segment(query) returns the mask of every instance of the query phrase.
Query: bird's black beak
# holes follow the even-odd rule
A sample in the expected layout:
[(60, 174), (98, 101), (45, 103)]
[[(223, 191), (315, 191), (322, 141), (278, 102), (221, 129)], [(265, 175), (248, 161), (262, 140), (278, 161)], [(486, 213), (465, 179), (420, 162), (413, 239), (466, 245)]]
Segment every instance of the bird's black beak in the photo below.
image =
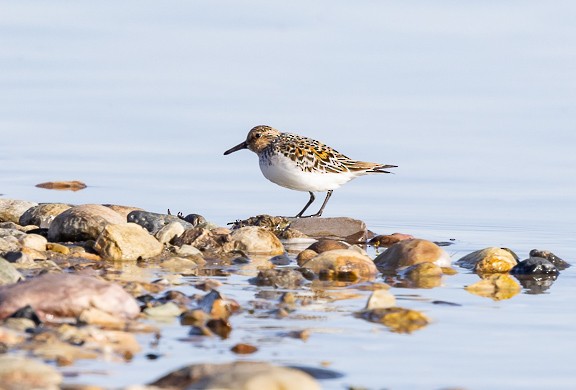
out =
[(247, 149), (248, 147), (248, 145), (245, 140), (244, 142), (241, 143), (224, 152), (224, 155), (227, 155), (242, 149)]

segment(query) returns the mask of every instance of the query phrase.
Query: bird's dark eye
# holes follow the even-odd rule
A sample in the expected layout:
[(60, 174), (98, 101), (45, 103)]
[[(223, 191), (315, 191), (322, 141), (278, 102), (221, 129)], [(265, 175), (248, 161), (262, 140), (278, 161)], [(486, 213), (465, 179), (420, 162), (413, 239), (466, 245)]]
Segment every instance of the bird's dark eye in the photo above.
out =
[(256, 135), (255, 133), (255, 138), (259, 138), (263, 135), (259, 133), (258, 133)]

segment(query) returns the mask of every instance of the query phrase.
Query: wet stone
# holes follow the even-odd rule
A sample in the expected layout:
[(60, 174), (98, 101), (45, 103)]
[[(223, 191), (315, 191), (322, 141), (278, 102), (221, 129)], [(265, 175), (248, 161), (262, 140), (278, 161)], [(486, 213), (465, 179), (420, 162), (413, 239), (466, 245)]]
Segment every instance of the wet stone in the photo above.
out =
[(507, 274), (489, 274), (480, 281), (471, 285), (465, 287), (465, 290), (475, 295), (492, 299), (496, 301), (509, 299), (520, 293), (521, 289), (520, 285), (516, 281), (516, 280)]
[(505, 248), (489, 247), (484, 249), (475, 251), (459, 259), (456, 263), (458, 266), (468, 269), (472, 269), (479, 274), (500, 273), (508, 272), (517, 264), (516, 255), (511, 251)]
[(388, 247), (394, 244), (403, 240), (415, 238), (412, 235), (399, 233), (394, 233), (387, 235), (378, 235), (369, 240), (369, 244), (375, 247)]
[(247, 226), (233, 231), (230, 236), (234, 250), (238, 250), (246, 253), (255, 254), (260, 254), (279, 255), (284, 253), (284, 247), (278, 238), (270, 231), (260, 227), (252, 226)]
[(531, 257), (527, 259), (520, 262), (513, 267), (510, 271), (511, 274), (516, 275), (558, 275), (559, 271), (557, 267), (551, 262), (544, 258), (538, 257)]
[(261, 270), (256, 277), (249, 280), (250, 283), (260, 286), (271, 286), (278, 288), (294, 289), (306, 283), (307, 281), (300, 272), (288, 269), (271, 269), (269, 270)]
[(80, 181), (74, 180), (72, 181), (63, 181), (45, 182), (37, 184), (36, 183), (36, 187), (45, 189), (60, 190), (78, 191), (86, 188), (88, 185)]
[(136, 210), (129, 213), (126, 221), (135, 223), (141, 226), (147, 230), (152, 234), (155, 235), (165, 226), (171, 223), (176, 223), (182, 226), (186, 230), (195, 227), (194, 225), (174, 215), (155, 213), (142, 210)]
[(441, 267), (448, 267), (451, 263), (451, 258), (444, 250), (434, 243), (430, 241), (421, 239), (407, 239), (394, 244), (381, 254), (375, 258), (374, 262), (381, 271), (385, 273), (394, 273), (400, 268), (426, 262), (433, 263)]
[(372, 278), (376, 275), (377, 271), (376, 267), (370, 257), (360, 251), (356, 250), (352, 247), (349, 249), (341, 249), (326, 251), (316, 256), (302, 265), (302, 267), (311, 270), (324, 280), (356, 281), (360, 279), (368, 279)]
[(363, 318), (371, 322), (381, 323), (389, 328), (392, 332), (399, 333), (411, 333), (428, 325), (430, 321), (424, 314), (418, 311), (399, 307), (392, 307), (388, 308), (379, 308), (365, 311), (360, 313)]
[(554, 265), (560, 271), (570, 267), (570, 264), (554, 254), (552, 252), (544, 250), (533, 249), (529, 252), (530, 257), (538, 257), (546, 259)]

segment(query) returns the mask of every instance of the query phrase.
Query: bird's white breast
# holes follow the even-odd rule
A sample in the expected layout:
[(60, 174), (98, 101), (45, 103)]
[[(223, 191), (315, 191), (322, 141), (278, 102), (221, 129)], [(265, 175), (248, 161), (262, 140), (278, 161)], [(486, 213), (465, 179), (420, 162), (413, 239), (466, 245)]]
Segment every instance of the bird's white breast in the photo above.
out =
[(259, 156), (260, 168), (264, 176), (269, 180), (281, 186), (291, 189), (301, 191), (323, 192), (335, 189), (357, 176), (354, 173), (347, 171), (341, 173), (321, 172), (307, 172), (298, 167), (294, 161), (280, 154), (273, 154), (267, 158)]

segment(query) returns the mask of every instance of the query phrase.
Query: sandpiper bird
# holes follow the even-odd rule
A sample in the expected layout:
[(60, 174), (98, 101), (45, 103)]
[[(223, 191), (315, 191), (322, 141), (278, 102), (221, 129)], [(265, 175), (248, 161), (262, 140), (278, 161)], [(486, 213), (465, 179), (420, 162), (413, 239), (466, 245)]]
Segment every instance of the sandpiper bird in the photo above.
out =
[(294, 134), (283, 133), (269, 126), (261, 125), (251, 129), (245, 141), (224, 152), (224, 156), (242, 149), (248, 149), (258, 155), (260, 168), (264, 176), (269, 180), (279, 185), (290, 189), (309, 192), (310, 196), (309, 200), (295, 218), (304, 218), (303, 214), (315, 200), (314, 192), (328, 192), (319, 212), (305, 217), (320, 217), (334, 189), (359, 176), (372, 173), (391, 173), (384, 169), (397, 167), (393, 165), (381, 164), (353, 160), (318, 141)]

